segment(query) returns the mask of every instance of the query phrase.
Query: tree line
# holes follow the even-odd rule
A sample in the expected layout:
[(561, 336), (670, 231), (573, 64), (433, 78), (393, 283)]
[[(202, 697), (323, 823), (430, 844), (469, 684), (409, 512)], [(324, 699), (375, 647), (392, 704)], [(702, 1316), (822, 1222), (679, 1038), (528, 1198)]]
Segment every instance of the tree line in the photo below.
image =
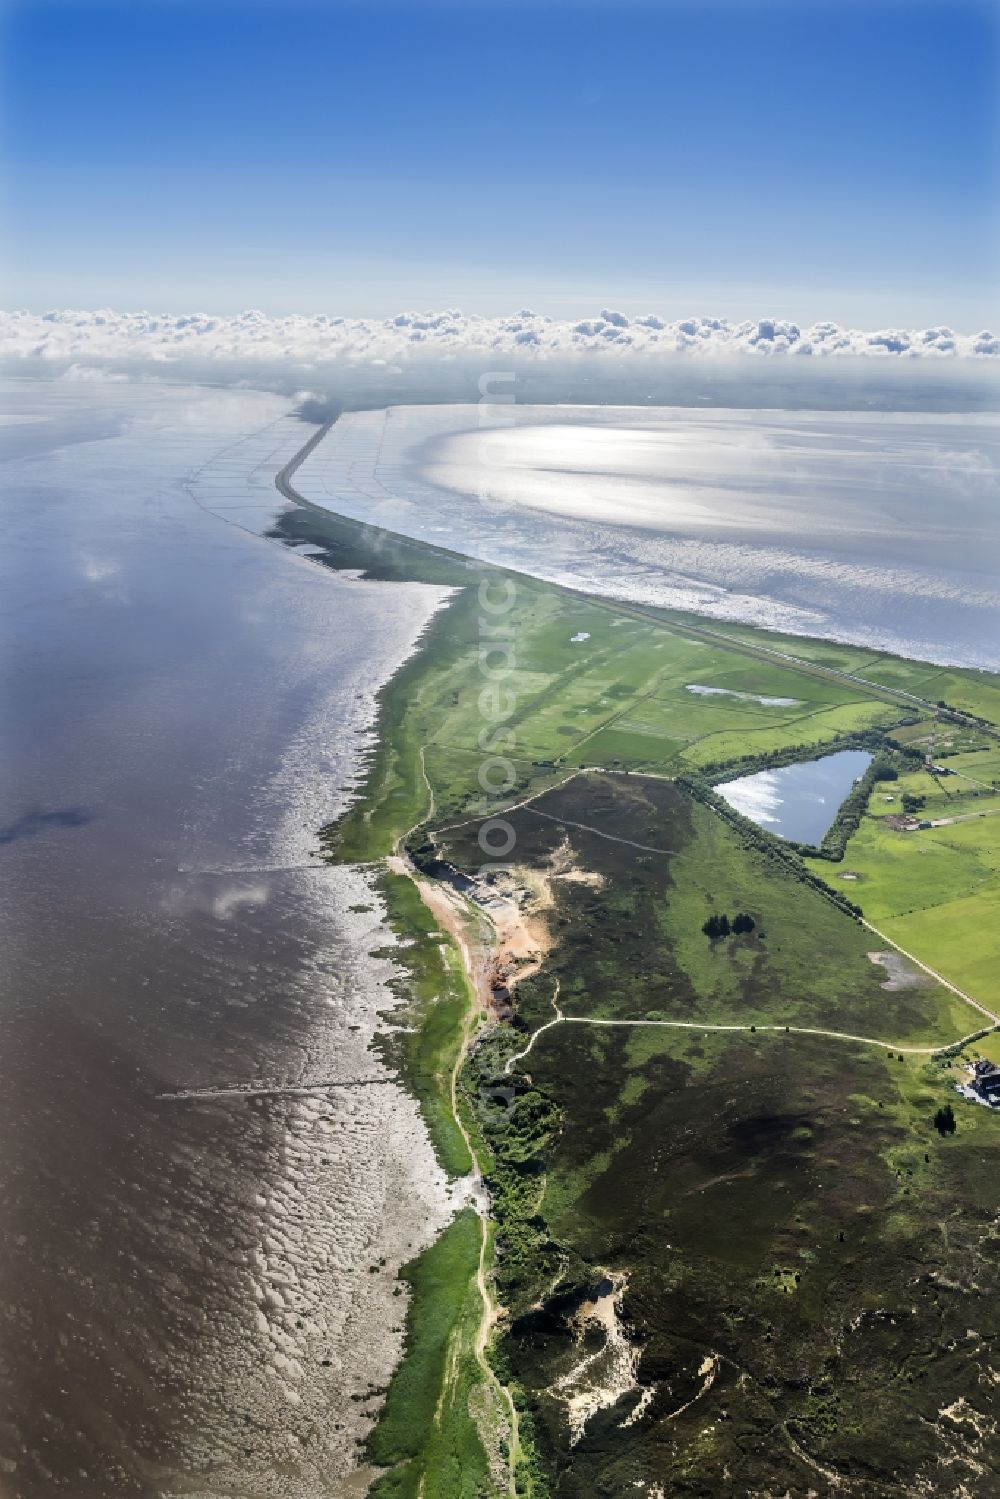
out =
[(865, 750), (873, 755), (872, 762), (841, 804), (821, 842), (817, 845), (791, 840), (781, 840), (782, 845), (802, 856), (839, 862), (843, 860), (848, 841), (858, 829), (876, 783), (896, 781), (900, 774), (923, 766), (923, 753), (918, 749), (893, 738), (879, 727), (835, 738), (821, 746), (807, 745), (791, 746), (775, 753), (744, 757), (727, 765), (706, 765), (699, 776), (710, 784), (829, 755), (848, 749)]
[(834, 889), (805, 865), (801, 856), (792, 844), (761, 828), (740, 813), (706, 781), (695, 775), (682, 775), (677, 777), (676, 784), (686, 790), (692, 797), (708, 807), (734, 830), (745, 845), (753, 848), (772, 861), (782, 864), (801, 883), (811, 887), (855, 920), (861, 920), (862, 909), (839, 890)]
[(863, 775), (856, 782), (838, 809), (821, 842), (817, 845), (794, 842), (795, 849), (806, 856), (823, 858), (832, 862), (842, 862), (848, 841), (856, 831), (867, 809), (872, 792), (878, 783), (898, 780), (899, 771), (890, 753), (883, 750), (873, 760)]

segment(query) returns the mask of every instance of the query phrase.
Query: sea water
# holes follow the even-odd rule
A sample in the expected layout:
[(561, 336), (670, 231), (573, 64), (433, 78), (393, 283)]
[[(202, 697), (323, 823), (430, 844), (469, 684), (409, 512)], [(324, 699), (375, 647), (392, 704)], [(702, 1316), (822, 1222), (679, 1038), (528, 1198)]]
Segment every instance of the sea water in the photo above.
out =
[(411, 406), (344, 414), (299, 470), (295, 483), (304, 496), (398, 532), (469, 552), (486, 560), (596, 593), (804, 634), (839, 639), (936, 662), (1000, 669), (1000, 418), (992, 414), (845, 412), (483, 404), (479, 406)]
[[(0, 1455), (4, 1487), (22, 1499), (249, 1493), (292, 1499), (330, 1492), (354, 1466), (378, 1400), (351, 1400), (385, 1384), (401, 1349), (405, 1302), (394, 1274), (445, 1223), (450, 1200), (413, 1101), (370, 1047), (396, 971), (380, 899), (364, 870), (326, 868), (317, 858), (316, 829), (344, 805), (371, 737), (375, 695), (442, 600), (439, 589), (349, 581), (262, 537), (280, 504), (272, 476), (312, 431), (274, 396), (164, 386), (59, 381), (8, 385), (4, 428), (1, 855), (4, 964), (0, 1058)], [(188, 1100), (168, 1096), (183, 1090), (318, 1084), (310, 1094)]]

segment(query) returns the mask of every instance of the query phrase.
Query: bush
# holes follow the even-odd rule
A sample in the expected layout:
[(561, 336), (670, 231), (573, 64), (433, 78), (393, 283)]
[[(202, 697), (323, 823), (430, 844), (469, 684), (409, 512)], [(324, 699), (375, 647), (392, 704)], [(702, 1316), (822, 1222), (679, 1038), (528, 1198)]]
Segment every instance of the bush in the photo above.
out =
[(703, 933), (713, 940), (731, 935), (738, 935), (751, 932), (755, 929), (756, 923), (753, 917), (748, 913), (739, 913), (730, 921), (726, 913), (718, 914), (713, 913), (702, 926)]

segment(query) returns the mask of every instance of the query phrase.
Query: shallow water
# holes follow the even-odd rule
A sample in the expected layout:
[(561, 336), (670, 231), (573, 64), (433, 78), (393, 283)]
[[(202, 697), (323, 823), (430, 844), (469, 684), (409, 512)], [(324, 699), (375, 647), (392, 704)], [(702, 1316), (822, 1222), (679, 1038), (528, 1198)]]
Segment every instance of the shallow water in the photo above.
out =
[[(337, 1492), (377, 1402), (349, 1400), (385, 1383), (400, 1349), (404, 1300), (393, 1295), (395, 1269), (445, 1221), (449, 1200), (414, 1104), (369, 1048), (395, 966), (371, 953), (391, 942), (365, 872), (316, 865), (315, 830), (341, 806), (371, 732), (374, 691), (409, 649), (441, 597), (433, 588), (351, 582), (259, 536), (280, 507), (272, 476), (310, 431), (272, 396), (155, 386), (11, 384), (3, 440), (3, 685), (0, 933), (6, 954), (0, 1022), (0, 1490), (16, 1499), (241, 1494), (305, 1497)], [(160, 1097), (177, 1089), (358, 1081), (374, 1083), (295, 1096), (189, 1101)]]
[(752, 701), (764, 706), (796, 706), (801, 700), (789, 697), (770, 696), (698, 684), (687, 684), (686, 690), (694, 695), (708, 697), (720, 696), (732, 698), (744, 701)]
[(344, 415), (299, 471), (295, 482), (305, 496), (408, 535), (463, 549), (488, 560), (583, 589), (798, 633), (847, 640), (937, 662), (1000, 668), (1000, 420), (993, 415), (497, 405), (404, 407)]
[(814, 760), (760, 772), (717, 785), (715, 789), (740, 812), (758, 825), (793, 841), (818, 845), (832, 823), (838, 809), (856, 780), (867, 770), (872, 758), (866, 751), (845, 750)]

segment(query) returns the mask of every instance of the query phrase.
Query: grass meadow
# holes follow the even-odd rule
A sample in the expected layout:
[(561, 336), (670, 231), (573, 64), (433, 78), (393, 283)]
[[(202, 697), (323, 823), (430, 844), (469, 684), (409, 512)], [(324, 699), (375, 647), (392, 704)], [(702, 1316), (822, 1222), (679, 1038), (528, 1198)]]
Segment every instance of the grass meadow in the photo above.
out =
[[(494, 1025), (464, 1064), (462, 1104), (491, 1195), (499, 1295), (508, 1312), (491, 1356), (523, 1406), (522, 1492), (581, 1499), (634, 1492), (705, 1493), (937, 1492), (941, 1474), (972, 1499), (992, 1494), (1000, 1447), (982, 1376), (1000, 1314), (1000, 1132), (995, 1114), (956, 1099), (957, 1060), (896, 1049), (941, 1046), (981, 1027), (982, 1017), (940, 984), (913, 974), (900, 987), (868, 955), (880, 941), (806, 879), (809, 869), (859, 902), (875, 925), (980, 999), (1000, 1003), (992, 955), (1000, 882), (992, 817), (904, 835), (886, 821), (905, 795), (925, 798), (923, 817), (999, 807), (1000, 747), (990, 731), (935, 716), (901, 692), (1000, 722), (1000, 683), (981, 673), (931, 667), (832, 642), (800, 639), (585, 598), (516, 576), (503, 741), (515, 779), (491, 810), (537, 799), (513, 812), (517, 864), (549, 878), (552, 951), (517, 991), (518, 1026)], [(458, 868), (476, 869), (485, 684), (478, 583), (496, 572), (335, 517), (304, 511), (281, 518), (283, 540), (322, 547), (327, 565), (454, 587), (414, 654), (380, 696), (379, 739), (354, 806), (324, 837), (329, 858), (378, 862), (417, 824)], [(380, 1499), (472, 1499), (495, 1492), (483, 1436), (483, 1375), (474, 1357), (480, 1224), (469, 1209), (403, 1275), (412, 1290), (406, 1349), (370, 1444)], [(842, 861), (795, 865), (674, 783), (676, 775), (808, 756), (874, 730), (946, 760), (957, 775), (938, 780), (915, 768), (876, 786)], [(385, 891), (402, 965), (396, 1030), (383, 1041), (418, 1095), (440, 1159), (453, 1174), (467, 1170), (470, 1154), (451, 1111), (449, 1081), (471, 1001), (456, 955), (405, 878), (386, 876)], [(612, 1366), (580, 1313), (607, 1275), (620, 1284), (624, 1361)], [(702, 926), (716, 913), (751, 915), (752, 929), (710, 939)], [(505, 1060), (553, 1016), (556, 990), (564, 1014), (508, 1076)], [(579, 1442), (570, 1445), (570, 1401), (583, 1390), (593, 1409)], [(933, 1116), (954, 1100), (957, 1131), (940, 1136)], [(556, 878), (554, 860), (588, 874), (588, 882)], [(1000, 1056), (995, 1034), (977, 1044)]]

